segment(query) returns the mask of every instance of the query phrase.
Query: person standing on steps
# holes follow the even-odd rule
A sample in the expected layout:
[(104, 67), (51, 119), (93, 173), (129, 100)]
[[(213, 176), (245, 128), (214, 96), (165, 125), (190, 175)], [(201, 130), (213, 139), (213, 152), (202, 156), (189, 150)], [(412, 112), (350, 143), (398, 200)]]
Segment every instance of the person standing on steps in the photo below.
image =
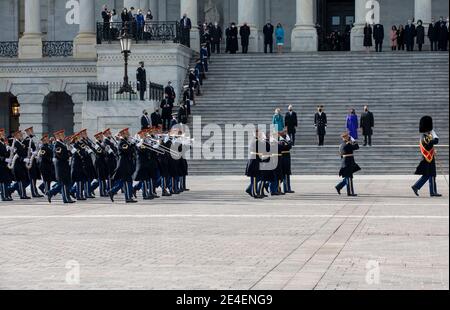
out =
[(161, 116), (162, 121), (163, 131), (169, 131), (171, 117), (172, 115), (173, 105), (167, 96), (162, 100), (162, 101), (160, 105), (161, 111), (162, 111)]
[(283, 117), (281, 114), (281, 109), (277, 108), (275, 111), (275, 113), (272, 120), (272, 124), (274, 125), (274, 129), (276, 132), (280, 132), (284, 130), (285, 127)]
[(180, 22), (181, 32), (181, 44), (186, 46), (190, 48), (190, 32), (192, 28), (192, 23), (190, 18), (188, 18), (186, 13), (184, 13), (182, 18)]
[(244, 22), (242, 26), (240, 28), (239, 32), (241, 39), (242, 52), (243, 54), (247, 54), (248, 53), (249, 39), (251, 31), (249, 26), (248, 26), (246, 22)]
[(382, 48), (384, 37), (384, 29), (383, 25), (379, 24), (377, 24), (374, 26), (373, 33), (374, 40), (375, 42), (376, 52), (382, 52)]
[(283, 50), (284, 42), (285, 32), (280, 22), (279, 24), (278, 22), (277, 27), (275, 33), (277, 49), (278, 54), (281, 54)]
[(358, 118), (356, 114), (356, 110), (355, 109), (351, 109), (349, 114), (347, 115), (346, 122), (346, 127), (348, 132), (353, 139), (357, 140), (358, 138)]
[(141, 119), (141, 130), (148, 129), (152, 127), (151, 120), (148, 114), (147, 110), (144, 110)]
[(425, 43), (425, 29), (423, 25), (422, 24), (422, 20), (418, 20), (416, 30), (416, 42), (418, 46), (418, 50), (421, 51), (422, 51), (423, 44)]
[(271, 54), (272, 52), (273, 54), (273, 41), (274, 27), (269, 20), (263, 28), (264, 40), (264, 54), (265, 52), (267, 55), (268, 50), (268, 46)]
[(314, 119), (314, 125), (316, 129), (316, 133), (318, 138), (318, 146), (323, 146), (324, 144), (324, 139), (326, 134), (327, 122), (327, 116), (325, 112), (324, 111), (324, 107), (325, 106), (322, 105), (318, 106), (318, 110), (315, 115)]
[(414, 50), (414, 39), (416, 35), (416, 29), (411, 20), (408, 20), (408, 22), (406, 26), (405, 27), (405, 39), (407, 51), (409, 51), (410, 52)]
[(145, 94), (147, 86), (147, 82), (146, 78), (147, 78), (146, 72), (143, 61), (140, 61), (139, 64), (140, 65), (136, 73), (137, 86), (137, 90), (139, 91), (140, 96), (140, 100), (143, 101), (145, 100)]
[(361, 170), (360, 166), (355, 162), (354, 155), (354, 151), (358, 150), (359, 146), (355, 139), (354, 139), (347, 133), (343, 133), (341, 136), (343, 142), (340, 146), (341, 166), (339, 174), (343, 179), (335, 188), (339, 195), (341, 195), (341, 190), (345, 187), (347, 187), (347, 195), (351, 197), (356, 197), (357, 195), (355, 194), (353, 180), (353, 174)]
[(404, 27), (403, 25), (399, 25), (397, 40), (398, 49), (400, 52), (400, 50), (404, 51), (405, 49), (405, 34)]
[(370, 48), (372, 47), (372, 28), (370, 24), (366, 23), (363, 31), (364, 33), (364, 37), (363, 44), (366, 49), (366, 52), (370, 52)]
[(176, 94), (173, 86), (171, 81), (168, 81), (168, 83), (166, 87), (165, 88), (165, 94), (167, 97), (169, 101), (169, 103), (174, 104), (176, 98)]
[(362, 133), (364, 137), (364, 146), (368, 146), (366, 145), (372, 146), (372, 139), (374, 123), (374, 118), (373, 113), (369, 111), (369, 107), (365, 105), (364, 110), (364, 111), (361, 115), (360, 122), (360, 126), (362, 130)]
[(433, 129), (433, 119), (429, 116), (424, 116), (420, 121), (419, 130), (422, 135), (419, 145), (422, 157), (423, 157), (415, 172), (416, 175), (421, 175), (421, 177), (412, 187), (413, 192), (417, 196), (419, 196), (419, 191), (427, 181), (429, 184), (429, 191), (431, 197), (441, 197), (442, 195), (437, 192), (437, 188), (436, 177), (437, 173), (436, 170), (435, 145), (439, 144), (439, 138), (436, 133)]
[(292, 146), (296, 145), (295, 144), (295, 140), (296, 130), (298, 126), (298, 120), (296, 112), (293, 110), (293, 106), (289, 104), (288, 111), (285, 116), (285, 123), (287, 131), (287, 133), (291, 140)]
[(212, 43), (211, 47), (212, 53), (215, 53), (220, 54), (221, 50), (221, 46), (222, 38), (223, 35), (221, 27), (219, 26), (217, 22), (215, 22), (213, 27), (211, 29), (211, 43)]
[(397, 50), (398, 42), (398, 31), (396, 26), (394, 24), (391, 29), (390, 35), (391, 45), (391, 51), (395, 51)]
[(432, 20), (429, 26), (427, 35), (430, 42), (430, 45), (431, 51), (438, 51), (438, 30), (437, 25), (435, 22), (434, 18), (432, 18)]
[(233, 22), (230, 27), (228, 35), (229, 37), (229, 44), (228, 49), (231, 55), (232, 54), (236, 54), (236, 53), (238, 50), (238, 30), (235, 23)]

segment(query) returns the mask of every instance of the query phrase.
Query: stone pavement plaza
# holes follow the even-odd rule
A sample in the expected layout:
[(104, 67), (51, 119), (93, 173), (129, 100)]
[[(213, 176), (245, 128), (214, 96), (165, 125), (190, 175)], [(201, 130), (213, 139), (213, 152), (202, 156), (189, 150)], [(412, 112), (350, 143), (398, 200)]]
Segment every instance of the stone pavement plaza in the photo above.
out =
[(409, 188), (416, 176), (358, 176), (355, 180), (356, 191), (361, 195), (354, 199), (336, 195), (333, 187), (338, 179), (334, 177), (295, 177), (293, 183), (297, 193), (283, 198), (270, 198), (262, 201), (252, 199), (242, 192), (247, 180), (241, 177), (189, 177), (190, 192), (179, 196), (126, 206), (121, 198), (114, 205), (104, 198), (68, 206), (58, 201), (50, 205), (44, 200), (26, 202), (0, 203), (0, 288), (7, 289), (309, 289), (449, 289), (449, 215), (448, 188), (442, 176), (438, 181), (443, 198), (432, 199), (427, 197), (427, 188), (422, 191), (424, 197), (416, 198)]

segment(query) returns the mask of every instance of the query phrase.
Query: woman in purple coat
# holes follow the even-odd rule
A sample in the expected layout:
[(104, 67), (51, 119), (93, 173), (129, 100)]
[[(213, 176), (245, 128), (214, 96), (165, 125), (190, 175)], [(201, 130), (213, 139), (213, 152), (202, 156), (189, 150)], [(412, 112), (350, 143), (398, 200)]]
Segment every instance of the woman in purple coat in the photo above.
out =
[(350, 113), (351, 114), (347, 115), (346, 123), (346, 127), (351, 137), (356, 140), (358, 139), (358, 117), (357, 117), (355, 109), (351, 109)]

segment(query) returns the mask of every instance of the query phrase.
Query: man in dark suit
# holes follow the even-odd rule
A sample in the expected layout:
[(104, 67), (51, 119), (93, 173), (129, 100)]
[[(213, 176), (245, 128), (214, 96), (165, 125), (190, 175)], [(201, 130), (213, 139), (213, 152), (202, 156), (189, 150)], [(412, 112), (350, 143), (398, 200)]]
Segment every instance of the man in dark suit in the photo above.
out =
[(267, 53), (267, 47), (271, 48), (270, 49), (270, 53), (273, 53), (273, 42), (274, 26), (268, 21), (266, 25), (263, 27), (264, 41), (264, 53)]
[(167, 86), (165, 88), (165, 94), (167, 97), (168, 101), (172, 104), (175, 102), (176, 94), (173, 86), (171, 81), (169, 81)]
[(438, 51), (438, 34), (439, 28), (438, 30), (438, 25), (433, 18), (429, 26), (427, 35), (429, 39), (430, 43), (431, 51)]
[(249, 25), (248, 27), (247, 23), (244, 23), (243, 26), (240, 27), (239, 33), (241, 38), (242, 52), (243, 54), (247, 54), (248, 53), (249, 39), (251, 31)]
[(140, 100), (143, 101), (145, 100), (145, 94), (147, 86), (146, 77), (146, 71), (144, 67), (144, 62), (142, 61), (138, 63), (140, 64), (140, 66), (137, 70), (136, 76), (137, 84), (137, 88), (139, 92), (140, 96)]
[(361, 127), (364, 138), (364, 146), (368, 146), (366, 145), (372, 146), (372, 139), (374, 123), (374, 118), (373, 113), (369, 111), (369, 107), (365, 105), (364, 110), (365, 111), (361, 114), (360, 121), (360, 127)]
[(296, 129), (298, 126), (298, 120), (297, 115), (295, 111), (293, 111), (293, 107), (291, 104), (288, 108), (288, 111), (285, 116), (285, 124), (287, 128), (287, 132), (291, 139), (292, 143), (292, 145), (295, 145), (295, 139)]
[(173, 104), (167, 96), (166, 94), (166, 96), (162, 101), (160, 105), (160, 107), (162, 111), (161, 116), (163, 128), (164, 131), (168, 131), (170, 126), (170, 122), (172, 114)]
[(192, 28), (192, 24), (190, 18), (188, 18), (186, 13), (184, 13), (182, 19), (180, 20), (181, 34), (181, 44), (186, 45), (184, 46), (190, 47), (190, 32)]
[(103, 22), (103, 39), (105, 40), (109, 40), (110, 38), (110, 26), (111, 12), (109, 12), (107, 7), (108, 6), (104, 5), (101, 14)]
[(212, 53), (215, 53), (220, 54), (220, 47), (222, 39), (223, 33), (221, 28), (218, 24), (217, 21), (211, 29), (211, 33), (212, 49)]
[(148, 117), (148, 113), (145, 109), (141, 118), (141, 130), (143, 130), (151, 128), (151, 121), (149, 115)]
[(384, 37), (384, 29), (383, 25), (379, 24), (375, 24), (373, 28), (373, 37), (375, 41), (376, 52), (382, 52), (382, 48)]
[(152, 126), (153, 128), (157, 128), (161, 126), (162, 126), (162, 121), (161, 116), (159, 112), (159, 109), (156, 109), (154, 113), (151, 114), (151, 120)]
[(408, 20), (408, 24), (405, 27), (405, 39), (407, 50), (408, 51), (413, 51), (414, 49), (414, 39), (416, 35), (416, 30), (414, 25), (413, 25), (411, 20)]
[(318, 138), (318, 145), (323, 147), (324, 143), (324, 138), (326, 134), (327, 121), (327, 117), (325, 111), (324, 113), (324, 108), (321, 104), (319, 107), (318, 105), (318, 111), (315, 115), (315, 119), (314, 123), (316, 130)]

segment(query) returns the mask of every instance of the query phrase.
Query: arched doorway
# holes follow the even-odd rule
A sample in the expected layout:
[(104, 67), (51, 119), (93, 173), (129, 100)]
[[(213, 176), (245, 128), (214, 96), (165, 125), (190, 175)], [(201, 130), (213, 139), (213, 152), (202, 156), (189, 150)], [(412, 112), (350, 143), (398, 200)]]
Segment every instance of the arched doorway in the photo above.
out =
[(355, 20), (355, 0), (317, 0), (317, 24), (320, 25), (319, 32), (319, 50), (324, 51), (346, 51), (350, 50), (350, 32)]
[(16, 96), (9, 92), (0, 92), (0, 128), (4, 128), (10, 134), (18, 130), (20, 125), (19, 121), (20, 113), (20, 105)]
[(44, 114), (46, 115), (47, 125), (47, 132), (51, 134), (56, 131), (62, 129), (69, 135), (73, 134), (74, 128), (74, 104), (71, 97), (65, 92), (50, 92), (44, 99)]

